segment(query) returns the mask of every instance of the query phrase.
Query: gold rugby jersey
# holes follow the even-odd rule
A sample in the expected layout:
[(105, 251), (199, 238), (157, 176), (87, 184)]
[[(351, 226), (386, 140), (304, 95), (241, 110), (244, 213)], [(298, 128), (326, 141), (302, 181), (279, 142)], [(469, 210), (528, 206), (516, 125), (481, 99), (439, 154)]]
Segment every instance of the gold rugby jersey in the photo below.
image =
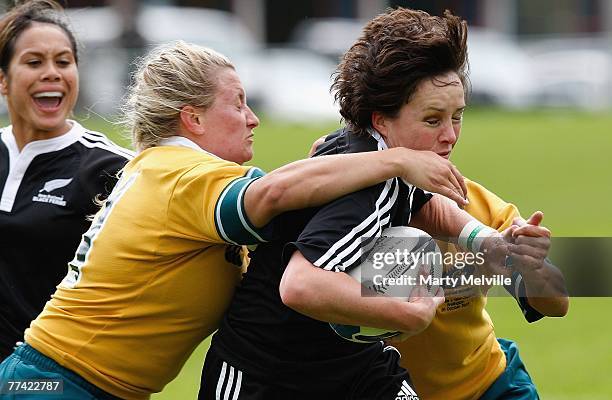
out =
[[(396, 345), (402, 355), (401, 365), (408, 370), (419, 395), (423, 399), (458, 400), (479, 398), (504, 370), (506, 365), (505, 357), (496, 339), (492, 321), (485, 308), (487, 298), (476, 294), (473, 288), (461, 287), (451, 293), (446, 293), (446, 301), (438, 308), (437, 313), (430, 326), (424, 331)], [(520, 216), (517, 208), (513, 205), (505, 202), (482, 186), (466, 179), (469, 203), (465, 210), (482, 223), (502, 231), (512, 224), (513, 219)], [(445, 249), (441, 245), (441, 251), (457, 251), (452, 245)]]
[(261, 233), (246, 220), (242, 199), (247, 186), (263, 174), (260, 170), (226, 161), (204, 151), (185, 138), (174, 137), (165, 140), (164, 145), (145, 150), (127, 164), (117, 185), (85, 234), (65, 278), (42, 312), (26, 332), (26, 342), (105, 391), (125, 399), (143, 399), (160, 390), (176, 376), (195, 347), (216, 329), (240, 278), (241, 267), (230, 262), (241, 263), (240, 253), (226, 243), (252, 244), (262, 240)]

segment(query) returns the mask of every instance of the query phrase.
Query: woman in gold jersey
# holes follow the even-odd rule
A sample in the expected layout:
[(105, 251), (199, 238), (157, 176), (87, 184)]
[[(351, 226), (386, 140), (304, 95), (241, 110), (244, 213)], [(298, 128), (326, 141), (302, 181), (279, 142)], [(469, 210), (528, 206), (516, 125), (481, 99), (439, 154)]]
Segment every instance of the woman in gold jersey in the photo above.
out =
[[(421, 56), (434, 48), (436, 43), (444, 43), (457, 36), (464, 38), (460, 44), (443, 56), (460, 58), (467, 52), (467, 24), (449, 12), (441, 16), (432, 16), (425, 12), (399, 8), (380, 15), (367, 23), (361, 36), (347, 52), (338, 67), (334, 86), (342, 115), (349, 124), (363, 126), (370, 122), (382, 134), (395, 134), (411, 149), (432, 151), (448, 159), (459, 138), (465, 105), (453, 106), (453, 91), (459, 90), (458, 99), (465, 98), (464, 83), (468, 81), (465, 71), (439, 71), (440, 63)], [(439, 308), (431, 324), (422, 332), (395, 345), (402, 354), (401, 363), (409, 372), (417, 392), (422, 399), (456, 400), (473, 399), (538, 399), (537, 391), (519, 356), (517, 347), (512, 341), (496, 338), (491, 320), (485, 309), (486, 299), (479, 287), (463, 287), (444, 287), (446, 301)], [(512, 272), (512, 284), (506, 288), (516, 299), (521, 310), (530, 323), (546, 316), (564, 316), (568, 309), (568, 299), (563, 277), (558, 269), (546, 258), (550, 244), (550, 231), (541, 225), (543, 214), (537, 211), (526, 220), (522, 219), (517, 208), (503, 200), (477, 183), (466, 180), (469, 204), (463, 209), (481, 222), (498, 230), (512, 233), (512, 254), (507, 263)], [(373, 99), (383, 104), (400, 104), (395, 112), (392, 108), (375, 113), (371, 112)], [(409, 80), (408, 76), (417, 76), (420, 72), (422, 79)], [(405, 103), (406, 90), (412, 93)], [(446, 270), (447, 277), (456, 269)], [(443, 250), (456, 251), (451, 246)]]
[(253, 131), (260, 122), (247, 104), (246, 94), (230, 60), (213, 50), (181, 42), (153, 49), (140, 63), (126, 106), (126, 118), (139, 153), (124, 169), (119, 182), (85, 233), (66, 276), (42, 312), (26, 332), (24, 343), (0, 365), (0, 382), (28, 379), (62, 380), (65, 397), (143, 399), (160, 390), (175, 377), (194, 348), (216, 329), (241, 274), (238, 244), (256, 244), (274, 236), (273, 217), (283, 211), (319, 205), (350, 192), (399, 176), (428, 190), (439, 192), (463, 204), (463, 180), (452, 164), (436, 154), (399, 148), (363, 154), (323, 157), (295, 162), (266, 174), (254, 167), (241, 166), (252, 157)]

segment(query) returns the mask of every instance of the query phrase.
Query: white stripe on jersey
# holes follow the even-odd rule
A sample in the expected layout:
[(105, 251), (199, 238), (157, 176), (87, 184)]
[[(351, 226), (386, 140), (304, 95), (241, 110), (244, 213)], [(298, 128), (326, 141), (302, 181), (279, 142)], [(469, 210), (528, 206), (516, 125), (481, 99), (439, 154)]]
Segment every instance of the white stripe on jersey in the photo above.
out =
[[(240, 393), (242, 381), (242, 371), (236, 369), (232, 366), (223, 361), (221, 372), (216, 388), (215, 395), (215, 400), (221, 400), (221, 396), (223, 393), (223, 400), (228, 400), (233, 388), (233, 393), (232, 400), (237, 400)], [(226, 383), (225, 378), (228, 365), (229, 367), (229, 373), (228, 378)], [(236, 375), (236, 379), (234, 382), (234, 375)]]
[(358, 260), (362, 255), (364, 250), (370, 250), (375, 243), (374, 241), (363, 247), (359, 246), (363, 243), (362, 238), (375, 237), (379, 237), (382, 231), (382, 227), (389, 223), (390, 219), (390, 214), (388, 214), (381, 220), (380, 220), (367, 231), (363, 234), (355, 241), (345, 251), (359, 247), (349, 259), (342, 262), (336, 258), (332, 261), (337, 261), (337, 264), (329, 263), (327, 269), (334, 268), (335, 271), (345, 271), (347, 267), (348, 267)]
[[(379, 237), (383, 229), (389, 222), (391, 217), (390, 210), (397, 199), (400, 186), (396, 185), (393, 192), (392, 196), (389, 200), (377, 213), (377, 220), (373, 226), (367, 231), (361, 235), (337, 257), (333, 261), (335, 263), (328, 263), (328, 267), (334, 266), (335, 271), (344, 271), (361, 257), (363, 253), (364, 247), (361, 246), (363, 242), (362, 238), (375, 237)], [(341, 262), (340, 256), (345, 256), (354, 250), (354, 253), (350, 259)], [(374, 244), (374, 242), (370, 242), (364, 249), (370, 249)], [(383, 219), (380, 218), (384, 215)]]
[(225, 378), (226, 371), (227, 365), (225, 361), (224, 360), (222, 367), (221, 373), (217, 384), (215, 395), (215, 399), (217, 400), (221, 400), (220, 396), (223, 385)]
[(238, 195), (237, 202), (236, 206), (237, 206), (238, 215), (242, 224), (243, 228), (259, 241), (263, 243), (266, 242), (259, 234), (252, 229), (250, 225), (247, 221), (247, 217), (243, 214), (242, 209), (243, 200), (242, 200), (247, 189), (254, 180), (252, 180), (251, 183), (246, 184), (240, 191)]
[[(416, 189), (417, 188), (411, 185), (410, 184), (410, 189), (408, 197), (409, 205), (411, 211), (413, 208), (413, 204), (414, 196)], [(412, 216), (412, 212), (410, 212), (408, 216), (408, 221), (407, 219), (406, 225), (410, 225), (409, 224), (411, 221)]]
[(129, 156), (133, 158), (135, 153), (133, 151), (123, 147), (112, 141), (106, 136), (102, 133), (93, 131), (85, 130), (81, 136), (91, 141), (100, 142), (105, 144), (110, 147), (115, 148)]
[(517, 301), (520, 301), (520, 285), (522, 281), (522, 275), (518, 274), (517, 278), (515, 282), (514, 290), (515, 290), (514, 296)]
[[(314, 266), (322, 267), (327, 270), (330, 270), (339, 264), (342, 258), (352, 251), (361, 244), (360, 238), (364, 236), (379, 236), (383, 221), (388, 222), (389, 216), (380, 220), (386, 211), (390, 210), (397, 199), (399, 188), (396, 178), (385, 181), (385, 186), (375, 203), (375, 210), (361, 223), (352, 229), (349, 233), (332, 245), (327, 252), (314, 262)], [(354, 241), (348, 248), (338, 254), (337, 253), (339, 249), (350, 241)], [(378, 225), (375, 224), (370, 230), (365, 232), (361, 232), (376, 220)], [(393, 187), (393, 193), (388, 194)], [(345, 265), (342, 269), (349, 265)], [(359, 251), (357, 256), (360, 256)]]
[(388, 345), (383, 348), (383, 352), (388, 351), (395, 351), (401, 359), (401, 354), (397, 348), (393, 346), (389, 345)]
[(233, 366), (230, 365), (228, 380), (224, 393), (224, 395), (223, 400), (229, 400), (229, 396), (233, 385), (234, 383), (234, 370)]
[[(221, 237), (226, 242), (238, 245), (241, 245), (233, 241), (225, 231), (223, 225), (223, 221), (221, 217), (221, 206), (223, 203), (225, 198), (233, 186), (247, 178), (237, 178), (225, 187), (219, 197), (217, 201), (217, 205), (215, 207), (215, 221)], [(237, 206), (239, 209), (240, 205)]]
[(236, 385), (234, 390), (234, 394), (232, 398), (232, 400), (237, 400), (240, 393), (242, 380), (242, 371), (238, 370), (237, 371), (237, 376)]
[(413, 396), (419, 396), (414, 391), (408, 384), (404, 379), (402, 382), (402, 389), (408, 396), (412, 395)]
[(106, 150), (113, 153), (124, 157), (128, 159), (132, 159), (135, 153), (116, 144), (103, 135), (96, 132), (85, 131), (82, 136), (78, 140), (78, 142), (89, 148), (94, 148), (94, 147)]

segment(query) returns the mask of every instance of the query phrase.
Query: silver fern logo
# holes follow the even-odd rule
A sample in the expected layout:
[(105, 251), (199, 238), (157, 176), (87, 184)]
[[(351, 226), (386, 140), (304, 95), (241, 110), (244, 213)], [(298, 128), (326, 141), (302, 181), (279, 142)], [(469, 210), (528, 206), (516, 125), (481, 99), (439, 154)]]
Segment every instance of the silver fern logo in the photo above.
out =
[(66, 202), (63, 195), (55, 195), (50, 193), (58, 189), (68, 186), (72, 182), (73, 178), (67, 178), (63, 179), (54, 179), (46, 182), (41, 190), (40, 189), (37, 195), (33, 196), (32, 201), (35, 202), (48, 203), (60, 206), (66, 206)]

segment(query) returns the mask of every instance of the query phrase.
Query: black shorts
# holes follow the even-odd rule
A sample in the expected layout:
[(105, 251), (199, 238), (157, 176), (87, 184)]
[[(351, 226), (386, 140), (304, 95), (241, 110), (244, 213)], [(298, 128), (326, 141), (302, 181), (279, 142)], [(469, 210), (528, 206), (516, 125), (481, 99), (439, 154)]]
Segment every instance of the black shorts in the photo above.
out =
[(381, 351), (380, 355), (359, 374), (355, 376), (354, 382), (339, 383), (337, 387), (321, 386), (316, 379), (304, 379), (303, 383), (299, 389), (292, 388), (279, 382), (279, 378), (270, 375), (267, 380), (260, 375), (253, 376), (231, 365), (220, 357), (213, 347), (208, 351), (202, 373), (198, 400), (215, 400), (219, 399), (244, 400), (322, 400), (332, 399), (337, 400), (343, 399), (352, 400), (419, 400), (416, 394), (406, 370), (399, 366), (399, 352), (391, 346), (387, 346)]

